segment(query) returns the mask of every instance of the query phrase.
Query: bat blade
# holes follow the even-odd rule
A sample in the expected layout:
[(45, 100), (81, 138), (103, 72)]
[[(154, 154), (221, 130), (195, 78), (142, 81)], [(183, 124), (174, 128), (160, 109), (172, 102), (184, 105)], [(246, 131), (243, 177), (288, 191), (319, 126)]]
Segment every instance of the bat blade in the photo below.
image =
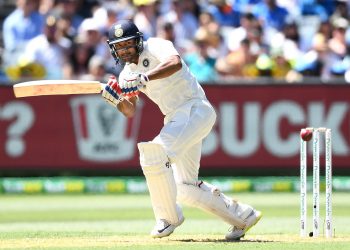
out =
[(49, 95), (58, 95), (81, 94), (87, 94), (100, 93), (104, 86), (105, 85), (97, 81), (73, 80), (40, 80), (36, 81), (31, 81), (14, 84), (13, 88), (15, 97), (19, 98), (22, 97), (36, 96)]

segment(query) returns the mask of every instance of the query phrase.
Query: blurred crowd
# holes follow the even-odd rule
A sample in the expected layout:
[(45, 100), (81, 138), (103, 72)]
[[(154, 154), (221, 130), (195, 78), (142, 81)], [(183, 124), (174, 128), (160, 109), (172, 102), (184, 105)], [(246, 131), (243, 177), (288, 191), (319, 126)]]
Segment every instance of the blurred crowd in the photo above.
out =
[(80, 79), (105, 81), (109, 74), (118, 74), (121, 69), (114, 61), (109, 52), (109, 48), (106, 43), (108, 30), (111, 25), (121, 19), (133, 19), (135, 23), (144, 34), (144, 39), (155, 36), (164, 38), (172, 41), (191, 70), (201, 83), (216, 81), (221, 79), (271, 77), (292, 82), (300, 81), (306, 76), (315, 76), (324, 80), (343, 79), (350, 81), (350, 1), (346, 0), (162, 0), (17, 0), (13, 10), (3, 21), (2, 32), (3, 39), (2, 58), (1, 77), (13, 81), (25, 78), (46, 79)]

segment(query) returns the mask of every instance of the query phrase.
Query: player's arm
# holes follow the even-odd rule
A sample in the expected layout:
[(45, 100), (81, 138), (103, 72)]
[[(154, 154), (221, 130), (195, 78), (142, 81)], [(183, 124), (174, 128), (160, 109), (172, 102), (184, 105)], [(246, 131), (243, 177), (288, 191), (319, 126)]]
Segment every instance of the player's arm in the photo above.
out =
[(120, 85), (121, 92), (126, 96), (134, 96), (138, 94), (143, 86), (147, 85), (149, 81), (154, 80), (161, 79), (170, 76), (182, 68), (182, 64), (181, 59), (179, 55), (173, 55), (166, 58), (159, 65), (153, 69), (145, 73), (139, 73), (131, 72), (122, 78)]
[(150, 81), (164, 78), (168, 77), (181, 70), (182, 66), (182, 61), (177, 51), (174, 46), (170, 41), (158, 38), (151, 38), (149, 44), (149, 49), (152, 55), (154, 55), (160, 62), (156, 67), (144, 73), (135, 72), (131, 72), (121, 78), (120, 85), (122, 92), (125, 96), (133, 95), (138, 92), (140, 88), (148, 85)]
[(173, 55), (169, 57), (165, 60), (166, 61), (161, 62), (158, 66), (153, 69), (145, 73), (149, 80), (155, 80), (165, 78), (170, 76), (181, 69), (182, 68), (182, 64), (181, 59), (179, 55)]
[(138, 98), (137, 96), (137, 92), (131, 92), (136, 95), (131, 95), (127, 96), (123, 94), (121, 88), (120, 88), (115, 76), (111, 76), (109, 79), (102, 92), (102, 97), (111, 105), (116, 108), (127, 117), (131, 117), (134, 115), (136, 108), (136, 103)]
[(182, 61), (180, 56), (173, 43), (167, 40), (159, 38), (151, 38), (148, 44), (148, 48), (151, 54), (157, 58), (160, 62), (156, 67), (152, 69), (145, 73), (149, 80), (155, 80), (164, 78), (168, 77), (181, 70), (182, 66)]
[(122, 79), (120, 85), (121, 92), (126, 96), (133, 96), (138, 95), (140, 88), (148, 84), (149, 81), (154, 80), (165, 78), (170, 76), (182, 68), (182, 64), (180, 56), (176, 55), (173, 55), (166, 58), (166, 59), (153, 69), (145, 73), (139, 73), (131, 72)]
[(118, 104), (117, 105), (117, 109), (127, 117), (130, 118), (134, 116), (136, 109), (136, 104), (138, 100), (138, 98), (139, 97), (135, 96), (127, 99), (125, 99)]

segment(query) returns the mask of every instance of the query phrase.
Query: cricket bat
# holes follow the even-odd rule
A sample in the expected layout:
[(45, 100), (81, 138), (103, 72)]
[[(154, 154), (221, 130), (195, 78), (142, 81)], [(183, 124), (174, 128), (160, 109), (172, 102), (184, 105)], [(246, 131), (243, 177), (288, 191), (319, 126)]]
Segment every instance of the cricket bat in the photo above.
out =
[(31, 81), (14, 84), (13, 88), (15, 97), (19, 98), (22, 97), (36, 96), (51, 95), (57, 95), (80, 94), (89, 94), (100, 93), (106, 85), (98, 81), (73, 80), (40, 80), (36, 81)]

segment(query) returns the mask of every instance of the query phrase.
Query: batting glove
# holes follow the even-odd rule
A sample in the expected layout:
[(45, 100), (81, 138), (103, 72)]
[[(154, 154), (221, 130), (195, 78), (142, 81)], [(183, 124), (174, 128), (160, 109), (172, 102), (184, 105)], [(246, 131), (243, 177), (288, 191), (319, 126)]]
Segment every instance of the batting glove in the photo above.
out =
[(120, 85), (121, 90), (124, 95), (129, 97), (136, 96), (139, 94), (139, 89), (146, 85), (146, 84), (149, 80), (147, 76), (147, 75), (140, 73), (136, 73), (132, 72), (125, 76)]
[(105, 87), (102, 92), (102, 97), (111, 105), (115, 107), (124, 99), (122, 93), (115, 76), (111, 76), (108, 81)]

